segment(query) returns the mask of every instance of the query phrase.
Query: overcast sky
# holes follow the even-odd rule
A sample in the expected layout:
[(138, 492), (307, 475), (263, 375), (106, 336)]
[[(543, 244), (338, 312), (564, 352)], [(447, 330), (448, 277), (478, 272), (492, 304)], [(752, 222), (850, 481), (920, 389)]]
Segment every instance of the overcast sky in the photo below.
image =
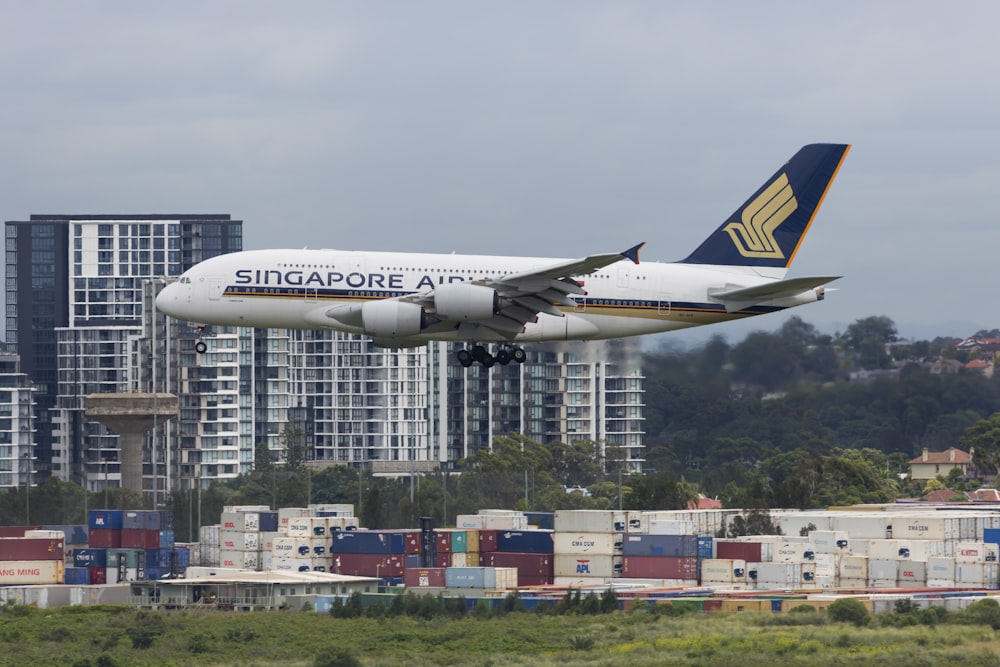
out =
[[(868, 315), (889, 315), (904, 336), (964, 335), (1000, 325), (998, 197), (1000, 193), (1000, 3), (992, 2), (393, 2), (0, 2), (0, 211), (6, 221), (41, 213), (228, 213), (244, 222), (245, 248), (309, 247), (574, 257), (619, 250), (647, 240), (643, 260), (683, 259), (804, 143), (831, 141), (854, 145), (788, 275), (844, 275), (826, 301), (792, 311), (831, 334)], [(754, 318), (751, 328), (777, 329), (784, 317)]]

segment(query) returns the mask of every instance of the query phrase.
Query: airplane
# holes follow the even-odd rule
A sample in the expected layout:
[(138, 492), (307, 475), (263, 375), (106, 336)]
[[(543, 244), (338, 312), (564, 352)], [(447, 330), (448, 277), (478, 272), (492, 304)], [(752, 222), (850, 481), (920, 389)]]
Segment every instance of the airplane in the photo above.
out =
[[(840, 276), (784, 277), (851, 146), (847, 144), (812, 144), (803, 147), (683, 261), (666, 263), (638, 261), (643, 242), (622, 251), (572, 259), (300, 249), (251, 250), (217, 256), (195, 265), (159, 292), (155, 307), (173, 318), (208, 325), (336, 330), (370, 337), (378, 347), (415, 347), (434, 341), (458, 341), (467, 345), (456, 353), (461, 366), (523, 363), (527, 358), (521, 342), (609, 339), (663, 332), (766, 314), (824, 299), (826, 285)], [(203, 353), (207, 346), (199, 339), (196, 350)], [(496, 344), (495, 355), (487, 345)]]

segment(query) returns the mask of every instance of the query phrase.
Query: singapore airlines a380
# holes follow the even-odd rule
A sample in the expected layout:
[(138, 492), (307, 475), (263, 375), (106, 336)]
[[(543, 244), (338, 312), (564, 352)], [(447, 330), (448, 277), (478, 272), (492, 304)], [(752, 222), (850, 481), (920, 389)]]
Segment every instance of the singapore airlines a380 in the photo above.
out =
[(684, 260), (667, 263), (640, 261), (641, 242), (625, 249), (576, 259), (298, 249), (252, 250), (218, 256), (197, 264), (161, 290), (155, 307), (172, 317), (204, 325), (331, 329), (368, 336), (380, 347), (413, 347), (432, 341), (458, 341), (466, 344), (456, 355), (462, 366), (520, 363), (526, 359), (523, 342), (608, 339), (656, 333), (770, 313), (824, 299), (826, 285), (839, 276), (785, 277), (850, 147), (844, 144), (805, 145)]

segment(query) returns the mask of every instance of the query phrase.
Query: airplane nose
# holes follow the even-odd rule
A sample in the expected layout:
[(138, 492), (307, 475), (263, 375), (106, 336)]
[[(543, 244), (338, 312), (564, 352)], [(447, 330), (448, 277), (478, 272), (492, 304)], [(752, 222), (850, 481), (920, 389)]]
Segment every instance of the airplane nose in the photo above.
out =
[(161, 312), (171, 316), (176, 316), (176, 311), (179, 300), (179, 292), (180, 288), (176, 282), (163, 287), (155, 299), (156, 308)]

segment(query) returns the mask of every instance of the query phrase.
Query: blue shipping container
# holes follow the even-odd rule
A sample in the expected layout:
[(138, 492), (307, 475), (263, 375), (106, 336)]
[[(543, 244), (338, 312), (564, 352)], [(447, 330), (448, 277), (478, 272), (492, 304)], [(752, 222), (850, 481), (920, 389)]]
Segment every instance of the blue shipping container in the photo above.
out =
[(259, 512), (259, 532), (278, 532), (279, 521), (278, 512)]
[(162, 549), (166, 548), (168, 549), (173, 547), (175, 542), (175, 535), (173, 530), (159, 530), (159, 547)]
[(66, 585), (90, 585), (90, 572), (89, 568), (83, 567), (66, 567), (64, 571), (64, 580)]
[(1000, 528), (987, 528), (983, 530), (983, 543), (991, 543), (1000, 545)]
[(186, 547), (178, 547), (180, 548), (146, 550), (146, 567), (170, 568), (172, 562), (177, 569), (186, 569), (190, 564), (190, 550)]
[(513, 553), (533, 553), (552, 554), (554, 550), (553, 532), (549, 530), (532, 530), (528, 531), (497, 531), (497, 551)]
[(394, 554), (405, 554), (406, 535), (400, 532), (388, 531), (338, 531), (332, 535), (331, 553)]
[(123, 510), (99, 509), (88, 511), (88, 527), (91, 528), (115, 530), (121, 530), (123, 526), (123, 518), (124, 514)]
[(445, 569), (445, 583), (447, 588), (496, 588), (496, 573), (494, 568), (490, 567), (453, 567)]
[(74, 567), (88, 567), (107, 568), (107, 550), (103, 548), (76, 548), (73, 553)]
[(678, 557), (698, 557), (698, 537), (691, 535), (667, 535), (627, 534), (623, 546), (623, 556), (655, 556)]
[(524, 512), (529, 525), (537, 526), (539, 529), (554, 530), (554, 513), (550, 512)]
[(145, 516), (146, 512), (142, 510), (128, 510), (124, 512), (122, 520), (122, 529), (135, 530), (145, 530), (146, 521)]
[(697, 540), (698, 550), (698, 559), (710, 559), (714, 558), (714, 540), (712, 536), (698, 536)]

